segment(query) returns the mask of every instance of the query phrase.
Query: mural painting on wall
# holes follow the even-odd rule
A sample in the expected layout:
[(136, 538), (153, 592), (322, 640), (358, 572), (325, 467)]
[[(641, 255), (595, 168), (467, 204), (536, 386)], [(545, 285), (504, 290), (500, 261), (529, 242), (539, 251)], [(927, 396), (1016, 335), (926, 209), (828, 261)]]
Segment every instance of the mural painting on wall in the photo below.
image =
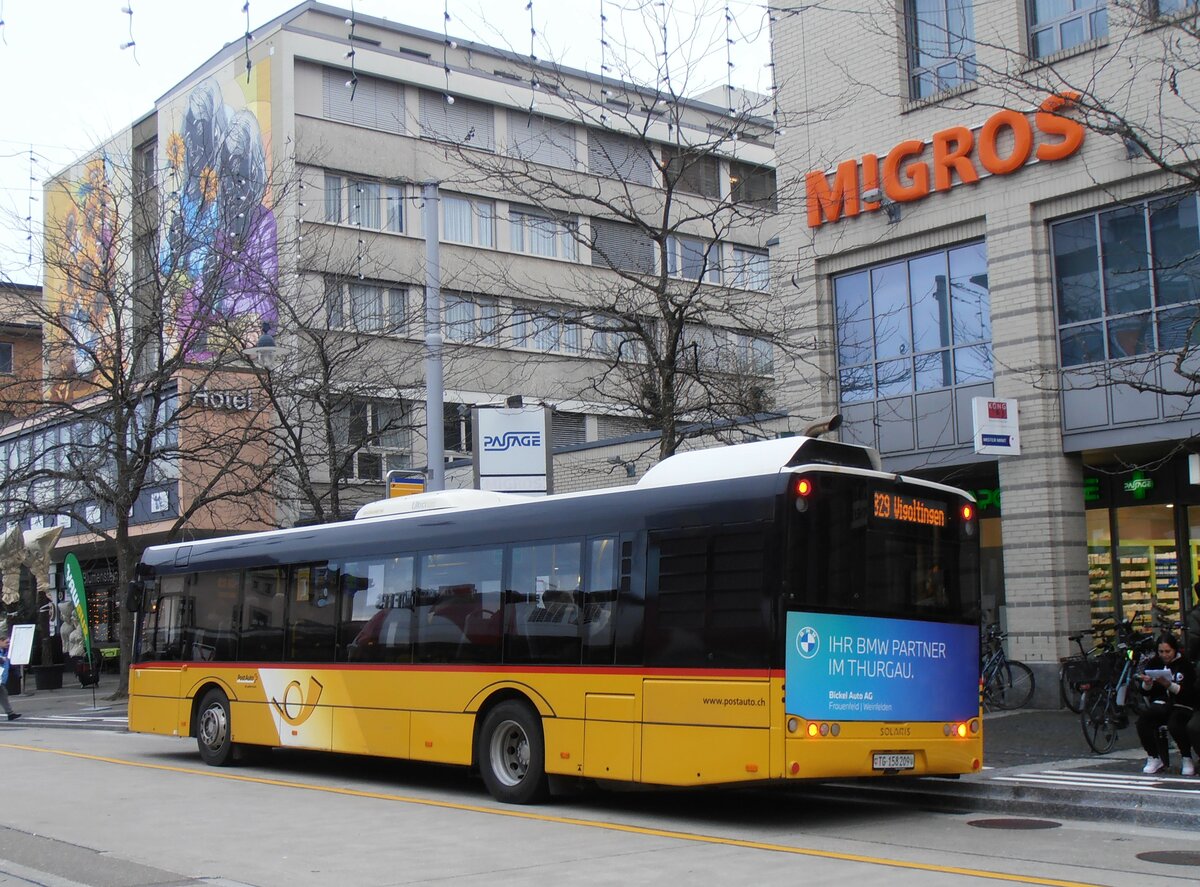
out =
[(237, 350), (255, 342), (264, 321), (275, 328), (278, 273), (277, 230), (268, 165), (270, 154), (270, 91), (268, 62), (258, 64), (249, 79), (235, 78), (227, 88), (244, 107), (234, 108), (216, 78), (204, 79), (189, 92), (165, 141), (168, 187), (163, 189), (171, 200), (165, 220), (169, 220), (160, 247), (160, 266), (170, 303), (164, 307), (168, 323), (167, 337), (191, 359), (208, 361), (225, 348)]
[(72, 387), (77, 381), (87, 380), (109, 359), (117, 311), (121, 311), (118, 283), (122, 272), (117, 240), (120, 223), (118, 204), (114, 193), (112, 161), (107, 150), (57, 180), (47, 191), (46, 299), (57, 320), (47, 332), (47, 346), (49, 397), (64, 401), (73, 395)]

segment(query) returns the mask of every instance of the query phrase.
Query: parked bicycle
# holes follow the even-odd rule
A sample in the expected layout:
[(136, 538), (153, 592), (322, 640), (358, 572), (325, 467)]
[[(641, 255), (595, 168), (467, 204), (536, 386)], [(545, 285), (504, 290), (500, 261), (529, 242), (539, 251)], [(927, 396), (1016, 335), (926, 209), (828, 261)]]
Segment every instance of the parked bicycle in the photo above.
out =
[[(1077, 645), (1079, 652), (1060, 660), (1059, 682), (1060, 698), (1065, 707), (1076, 713), (1080, 713), (1084, 684), (1093, 681), (1095, 672), (1094, 658), (1113, 649), (1111, 640), (1104, 635), (1112, 630), (1112, 622), (1109, 622), (1067, 637)], [(1085, 646), (1084, 639), (1090, 637), (1096, 638), (1095, 642)]]
[(1104, 755), (1115, 746), (1119, 731), (1129, 726), (1131, 714), (1137, 715), (1144, 708), (1145, 700), (1138, 685), (1133, 679), (1143, 661), (1154, 654), (1156, 640), (1151, 636), (1137, 634), (1130, 621), (1122, 621), (1117, 628), (1117, 639), (1114, 649), (1102, 653), (1092, 659), (1093, 667), (1089, 680), (1081, 682), (1083, 692), (1080, 716), (1085, 739), (1094, 752)]
[(1031, 669), (1024, 663), (1008, 658), (1003, 643), (1008, 633), (1001, 632), (998, 624), (987, 625), (987, 630), (983, 659), (981, 666), (981, 680), (984, 711), (1017, 709), (1026, 705), (1032, 698), (1035, 688), (1034, 677)]

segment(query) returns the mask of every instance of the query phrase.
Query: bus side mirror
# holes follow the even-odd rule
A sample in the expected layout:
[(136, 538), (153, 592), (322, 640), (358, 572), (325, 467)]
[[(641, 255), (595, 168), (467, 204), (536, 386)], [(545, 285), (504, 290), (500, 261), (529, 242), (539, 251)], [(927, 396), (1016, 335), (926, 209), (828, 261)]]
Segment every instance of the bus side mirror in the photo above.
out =
[(126, 600), (126, 609), (133, 614), (141, 611), (144, 591), (144, 583), (140, 580), (134, 580), (129, 583)]

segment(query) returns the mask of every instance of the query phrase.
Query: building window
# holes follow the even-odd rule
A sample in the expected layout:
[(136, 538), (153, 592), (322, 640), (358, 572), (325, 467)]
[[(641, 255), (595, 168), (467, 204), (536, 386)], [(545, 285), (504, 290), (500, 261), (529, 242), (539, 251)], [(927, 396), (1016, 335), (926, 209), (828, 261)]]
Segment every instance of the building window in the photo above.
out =
[(960, 247), (929, 253), (835, 277), (834, 282), (838, 360), (841, 401), (845, 403), (990, 381), (992, 377), (990, 313), (985, 243), (979, 242)]
[(730, 198), (733, 203), (757, 206), (773, 210), (777, 209), (776, 198), (776, 175), (774, 169), (735, 161), (731, 161), (729, 166)]
[(648, 145), (636, 139), (596, 130), (588, 130), (588, 171), (596, 175), (649, 186), (654, 183), (655, 164)]
[(444, 315), (445, 333), (447, 341), (459, 343), (496, 345), (498, 339), (498, 312), (495, 300), (483, 297), (452, 293), (446, 293), (444, 300)]
[(404, 229), (404, 192), (402, 186), (326, 173), (324, 179), (325, 206), (324, 219), (330, 223), (340, 223), (344, 220), (349, 224), (367, 229), (402, 233)]
[(732, 261), (725, 281), (732, 287), (765, 292), (770, 289), (769, 268), (769, 255), (767, 251), (734, 245), (732, 249)]
[(327, 276), (324, 296), (326, 320), (330, 329), (344, 329), (349, 328), (362, 332), (388, 333), (393, 335), (405, 333), (408, 327), (407, 289), (378, 283), (356, 281), (350, 282)]
[(150, 141), (137, 148), (135, 154), (135, 164), (133, 174), (134, 193), (140, 194), (155, 187), (157, 176), (157, 141)]
[(400, 134), (404, 131), (404, 93), (401, 84), (366, 75), (333, 68), (325, 68), (323, 79), (323, 116), (328, 119)]
[(964, 84), (974, 82), (976, 78), (973, 8), (974, 0), (906, 0), (910, 87), (910, 98), (923, 99)]
[(513, 314), (513, 346), (545, 352), (553, 352), (577, 355), (582, 352), (582, 329), (578, 321), (565, 313), (527, 308), (515, 308)]
[(495, 247), (495, 209), (493, 201), (445, 194), (440, 197), (442, 221), (442, 238), (447, 242), (489, 247)]
[(1177, 16), (1186, 12), (1194, 12), (1199, 0), (1157, 0), (1152, 4), (1155, 14), (1159, 17), (1168, 17)]
[(1041, 58), (1108, 36), (1106, 0), (1029, 0), (1029, 17), (1031, 56)]
[(655, 274), (655, 251), (653, 242), (648, 236), (633, 225), (594, 218), (591, 225), (592, 235), (592, 264), (642, 274)]
[(719, 160), (710, 154), (672, 147), (663, 148), (664, 172), (668, 189), (715, 199), (720, 197)]
[(576, 222), (556, 219), (545, 213), (533, 210), (513, 208), (509, 216), (512, 251), (532, 255), (573, 260), (577, 259)]
[(420, 124), (422, 137), (456, 143), (490, 151), (494, 149), (494, 108), (490, 105), (459, 97), (454, 97), (454, 103), (450, 105), (444, 93), (422, 90), (420, 94)]
[(1200, 330), (1195, 322), (1200, 305), (1200, 231), (1196, 195), (1189, 193), (1099, 212), (1051, 225), (1051, 233), (1062, 367), (1195, 347), (1200, 344)]
[(768, 376), (773, 374), (774, 370), (773, 355), (773, 347), (769, 341), (749, 334), (738, 334), (736, 342), (739, 364), (742, 370), (751, 374)]
[(569, 123), (554, 121), (522, 111), (510, 110), (508, 116), (509, 152), (514, 156), (528, 162), (569, 169), (574, 169), (576, 165), (576, 147), (573, 127)]
[(13, 374), (13, 347), (11, 343), (0, 343), (0, 373), (9, 374)]
[(380, 481), (387, 471), (411, 468), (412, 426), (406, 404), (399, 401), (377, 401), (355, 400), (343, 406), (337, 412), (335, 422), (338, 444), (348, 450), (345, 475), (359, 480)]
[(669, 236), (666, 243), (667, 261), (667, 271), (670, 276), (696, 281), (702, 280), (708, 283), (719, 284), (721, 279), (720, 268), (720, 245), (697, 238), (681, 236)]

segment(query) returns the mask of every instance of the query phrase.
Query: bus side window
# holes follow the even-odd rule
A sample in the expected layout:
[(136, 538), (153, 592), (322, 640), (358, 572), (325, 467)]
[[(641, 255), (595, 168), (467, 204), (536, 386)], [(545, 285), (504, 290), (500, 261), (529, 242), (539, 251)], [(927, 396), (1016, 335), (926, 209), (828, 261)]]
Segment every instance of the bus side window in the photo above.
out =
[(612, 664), (614, 655), (614, 639), (615, 612), (618, 593), (618, 541), (616, 537), (591, 538), (588, 542), (588, 561), (582, 618), (583, 638), (583, 658), (585, 663), (596, 664)]
[(237, 615), (241, 576), (240, 570), (191, 573), (188, 578), (189, 596), (187, 602), (182, 658), (191, 661), (230, 661), (236, 657), (237, 645)]
[(512, 546), (510, 573), (505, 610), (505, 643), (504, 658), (506, 662), (576, 664), (580, 662), (580, 620), (581, 612), (579, 592), (582, 575), (582, 544), (576, 540)]
[(423, 554), (420, 560), (420, 585), (417, 595), (416, 621), (417, 635), (417, 660), (425, 662), (498, 662), (500, 658), (503, 547), (478, 549), (461, 549)]
[(327, 662), (333, 661), (337, 609), (336, 596), (324, 581), (326, 568), (316, 565), (293, 566), (290, 571), (287, 636), (287, 660), (292, 661)]
[(241, 645), (239, 658), (250, 661), (278, 662), (282, 660), (284, 636), (284, 615), (286, 599), (284, 577), (284, 571), (276, 568), (246, 570), (243, 603)]
[(395, 557), (344, 563), (341, 580), (342, 598), (339, 632), (339, 660), (408, 663), (412, 657), (413, 601), (413, 580), (414, 558), (410, 556)]
[(183, 608), (181, 604), (185, 578), (182, 574), (163, 577), (159, 583), (159, 594), (153, 598), (151, 605), (144, 614), (142, 626), (141, 661), (178, 661), (182, 654), (182, 618)]

